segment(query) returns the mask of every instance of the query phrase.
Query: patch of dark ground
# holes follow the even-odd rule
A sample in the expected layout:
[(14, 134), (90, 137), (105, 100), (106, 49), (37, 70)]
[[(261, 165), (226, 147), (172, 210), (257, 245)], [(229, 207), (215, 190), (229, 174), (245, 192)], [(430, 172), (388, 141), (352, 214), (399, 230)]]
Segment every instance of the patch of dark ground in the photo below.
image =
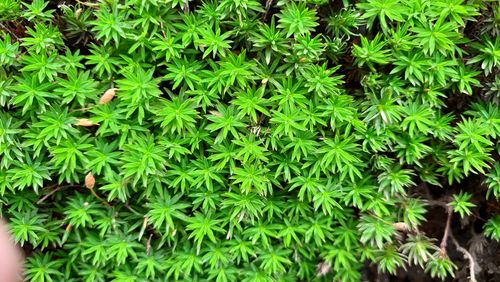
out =
[[(455, 212), (452, 217), (450, 231), (461, 247), (466, 249), (474, 258), (476, 263), (476, 282), (500, 282), (500, 243), (483, 237), (483, 226), (488, 219), (500, 213), (500, 202), (490, 196), (488, 200), (486, 196), (487, 188), (483, 185), (483, 176), (472, 176), (464, 179), (461, 183), (450, 186), (438, 187), (427, 187), (427, 185), (420, 185), (412, 193), (419, 195), (423, 198), (437, 201), (448, 202), (451, 196), (462, 191), (473, 194), (472, 202), (477, 206), (472, 210), (472, 214), (462, 219)], [(418, 266), (410, 266), (405, 269), (399, 269), (396, 275), (378, 273), (376, 265), (367, 265), (363, 274), (363, 281), (386, 282), (437, 282), (443, 280), (432, 278)], [(426, 217), (427, 221), (421, 226), (421, 230), (427, 237), (436, 239), (437, 246), (441, 242), (445, 228), (447, 215), (445, 208), (438, 206), (428, 206)], [(454, 278), (450, 277), (443, 281), (449, 282), (463, 282), (470, 281), (469, 261), (456, 247), (451, 238), (448, 238), (447, 249), (447, 254), (457, 267)]]

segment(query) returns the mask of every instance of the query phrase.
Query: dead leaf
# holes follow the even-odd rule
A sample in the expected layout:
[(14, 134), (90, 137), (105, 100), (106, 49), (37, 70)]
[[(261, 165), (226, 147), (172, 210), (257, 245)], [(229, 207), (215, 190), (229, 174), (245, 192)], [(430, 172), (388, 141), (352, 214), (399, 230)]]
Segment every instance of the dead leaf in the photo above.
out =
[(78, 126), (89, 127), (96, 125), (98, 125), (98, 123), (95, 123), (89, 119), (85, 118), (78, 118), (76, 123), (74, 123)]
[(394, 228), (398, 231), (400, 231), (404, 232), (408, 230), (409, 230), (409, 228), (407, 224), (403, 222), (397, 222), (392, 224)]

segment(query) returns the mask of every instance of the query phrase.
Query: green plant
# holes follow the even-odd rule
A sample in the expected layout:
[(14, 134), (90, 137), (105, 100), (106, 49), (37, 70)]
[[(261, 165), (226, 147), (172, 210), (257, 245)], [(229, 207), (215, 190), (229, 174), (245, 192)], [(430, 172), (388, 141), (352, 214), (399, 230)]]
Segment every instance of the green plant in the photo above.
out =
[(327, 27), (328, 31), (332, 33), (336, 37), (343, 37), (344, 35), (348, 37), (355, 35), (354, 31), (362, 24), (361, 15), (356, 9), (350, 8), (343, 8), (339, 13), (335, 13), (331, 15), (327, 18)]
[(494, 71), (492, 70), (500, 65), (500, 40), (497, 36), (494, 42), (490, 37), (485, 37), (483, 40), (484, 42), (474, 44), (474, 48), (480, 53), (467, 62), (471, 64), (479, 62), (481, 63), (481, 67), (484, 71), (487, 76)]
[(497, 164), (495, 164), (494, 169), (492, 169), (490, 173), (486, 174), (485, 183), (488, 187), (487, 198), (491, 195), (493, 195), (496, 199), (500, 198), (500, 166)]
[(476, 205), (470, 202), (469, 201), (472, 196), (471, 194), (461, 192), (461, 193), (453, 195), (454, 199), (450, 204), (453, 208), (454, 212), (455, 212), (459, 213), (461, 217), (472, 214), (470, 208), (472, 208), (476, 206)]
[(395, 21), (403, 21), (404, 17), (403, 16), (407, 13), (407, 9), (404, 4), (400, 1), (396, 0), (369, 0), (369, 1), (358, 3), (357, 7), (363, 11), (362, 18), (367, 18), (368, 20), (367, 24), (368, 28), (373, 27), (376, 19), (377, 19), (382, 29), (385, 31), (389, 30), (387, 19)]
[(370, 41), (366, 37), (361, 37), (361, 46), (354, 45), (353, 54), (356, 58), (356, 62), (360, 67), (365, 64), (373, 71), (375, 71), (374, 63), (382, 65), (390, 63), (390, 55), (389, 57), (390, 50), (384, 50), (385, 44), (382, 40), (382, 35), (378, 34), (374, 39)]
[(484, 231), (485, 235), (495, 240), (500, 241), (500, 217), (498, 216), (495, 217), (488, 220), (484, 227)]
[(453, 274), (457, 267), (453, 263), (448, 257), (444, 256), (443, 256), (438, 252), (434, 254), (434, 259), (430, 260), (425, 269), (426, 272), (430, 272), (431, 277), (437, 277), (443, 280), (445, 277), (450, 276), (454, 277), (454, 274)]
[[(498, 26), (492, 17), (499, 14), (497, 3), (458, 0), (448, 1), (361, 0), (356, 2), (300, 1), (139, 1), (71, 2), (5, 0), (0, 2), (0, 203), (14, 241), (28, 250), (25, 277), (29, 281), (360, 281), (368, 264), (390, 276), (416, 265), (433, 278), (445, 280), (467, 264), (451, 255), (452, 248), (462, 252), (458, 237), (483, 226), (482, 238), (500, 240), (499, 219), (489, 203), (500, 197), (500, 169), (497, 144), (500, 137)], [(477, 221), (477, 209), (487, 213), (488, 222)], [(425, 234), (429, 223), (443, 234)], [(435, 217), (448, 219), (436, 223)]]
[(313, 10), (309, 10), (305, 3), (296, 4), (294, 1), (289, 4), (287, 4), (279, 15), (278, 13), (279, 23), (278, 27), (283, 28), (286, 32), (286, 36), (288, 37), (292, 35), (303, 35), (308, 34), (318, 25), (317, 20), (316, 14)]

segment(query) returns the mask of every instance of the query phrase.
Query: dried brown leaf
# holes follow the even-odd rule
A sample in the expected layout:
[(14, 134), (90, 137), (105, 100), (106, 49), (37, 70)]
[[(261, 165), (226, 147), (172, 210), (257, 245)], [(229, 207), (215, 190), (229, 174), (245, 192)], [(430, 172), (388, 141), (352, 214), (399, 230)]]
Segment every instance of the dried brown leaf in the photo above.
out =
[(404, 232), (408, 230), (409, 230), (409, 226), (406, 223), (402, 222), (395, 222), (397, 223), (393, 223), (392, 226), (398, 231)]
[(75, 124), (76, 125), (78, 126), (89, 127), (96, 125), (98, 125), (99, 124), (95, 123), (89, 119), (85, 118), (78, 118)]
[(222, 117), (222, 114), (220, 112), (213, 110), (208, 112), (213, 115), (218, 117)]

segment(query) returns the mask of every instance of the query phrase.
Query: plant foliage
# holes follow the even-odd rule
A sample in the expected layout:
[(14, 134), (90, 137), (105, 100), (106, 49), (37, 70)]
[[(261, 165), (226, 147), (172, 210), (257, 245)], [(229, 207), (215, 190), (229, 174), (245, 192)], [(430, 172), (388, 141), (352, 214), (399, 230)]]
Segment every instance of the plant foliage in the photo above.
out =
[[(444, 204), (461, 218), (474, 217), (480, 201), (500, 199), (500, 172), (498, 139), (500, 135), (500, 34), (497, 3), (487, 1), (437, 0), (408, 1), (392, 0), (330, 1), (317, 0), (297, 1), (189, 1), (167, 0), (75, 2), (0, 0), (0, 206), (4, 217), (8, 218), (14, 240), (29, 251), (25, 276), (28, 281), (361, 281), (364, 265), (376, 264), (378, 271), (391, 274), (412, 264), (441, 279), (453, 276), (457, 267), (435, 241), (441, 234), (427, 234), (424, 225), (433, 195), (446, 194)], [(487, 237), (500, 240), (500, 216), (491, 214), (483, 230)], [(484, 175), (484, 186), (453, 188), (475, 175)], [(479, 15), (491, 15), (496, 21), (486, 20)]]

